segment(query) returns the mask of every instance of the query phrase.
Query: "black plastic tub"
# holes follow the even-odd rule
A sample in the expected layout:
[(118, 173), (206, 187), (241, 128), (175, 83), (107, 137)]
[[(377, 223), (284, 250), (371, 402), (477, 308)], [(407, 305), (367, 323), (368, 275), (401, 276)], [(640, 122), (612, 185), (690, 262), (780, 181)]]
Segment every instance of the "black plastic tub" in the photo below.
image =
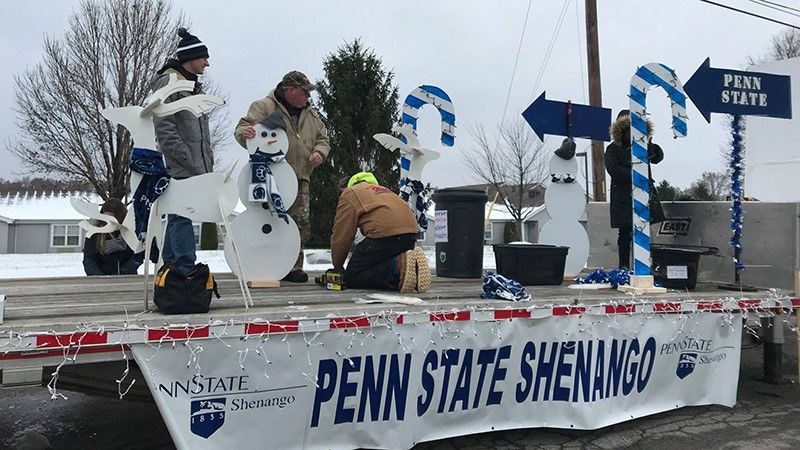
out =
[(560, 285), (563, 281), (566, 259), (570, 247), (540, 244), (495, 244), (493, 247), (495, 258), (497, 273), (514, 280), (525, 286), (538, 285)]
[(700, 256), (716, 254), (719, 250), (715, 247), (667, 244), (651, 244), (652, 272), (655, 279), (660, 282), (661, 286), (667, 288), (692, 290), (696, 287)]

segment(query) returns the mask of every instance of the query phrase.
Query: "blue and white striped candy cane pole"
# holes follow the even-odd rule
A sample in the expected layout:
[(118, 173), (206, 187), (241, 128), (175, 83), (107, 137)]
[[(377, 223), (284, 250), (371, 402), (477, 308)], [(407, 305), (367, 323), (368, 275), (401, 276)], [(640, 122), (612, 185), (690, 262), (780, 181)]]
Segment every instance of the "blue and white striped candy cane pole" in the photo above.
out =
[[(455, 130), (455, 117), (453, 104), (449, 96), (439, 87), (428, 85), (422, 85), (413, 90), (406, 98), (403, 106), (402, 123), (411, 125), (416, 135), (418, 112), (423, 105), (429, 104), (435, 106), (441, 115), (441, 141), (443, 145), (450, 147), (454, 146)], [(401, 159), (401, 178), (405, 177), (411, 165), (411, 161), (407, 158), (403, 156)], [(402, 137), (403, 142), (407, 143), (404, 137)]]
[(666, 91), (671, 102), (672, 110), (672, 127), (674, 138), (685, 137), (687, 133), (686, 96), (681, 83), (672, 69), (660, 63), (649, 63), (639, 68), (631, 80), (630, 92), (632, 173), (632, 215), (634, 230), (633, 236), (634, 258), (634, 277), (651, 276), (650, 233), (649, 193), (648, 152), (648, 138), (646, 117), (646, 94), (649, 86), (658, 86)]

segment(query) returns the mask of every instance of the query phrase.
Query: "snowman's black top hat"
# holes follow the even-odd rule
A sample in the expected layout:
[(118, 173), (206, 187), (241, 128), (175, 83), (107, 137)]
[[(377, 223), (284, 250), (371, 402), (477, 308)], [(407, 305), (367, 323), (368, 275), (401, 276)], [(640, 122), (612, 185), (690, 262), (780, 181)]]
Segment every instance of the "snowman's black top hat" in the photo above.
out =
[(275, 129), (279, 128), (285, 131), (286, 129), (286, 124), (281, 113), (277, 111), (273, 111), (273, 112), (266, 116), (260, 123), (264, 126), (269, 129)]

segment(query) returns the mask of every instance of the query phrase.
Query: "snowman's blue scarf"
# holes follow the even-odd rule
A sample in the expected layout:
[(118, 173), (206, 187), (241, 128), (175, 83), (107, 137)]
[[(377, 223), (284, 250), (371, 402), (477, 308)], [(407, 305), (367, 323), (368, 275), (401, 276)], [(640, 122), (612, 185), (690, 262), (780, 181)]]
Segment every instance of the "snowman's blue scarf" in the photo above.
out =
[(429, 196), (430, 188), (418, 180), (414, 180), (404, 176), (400, 181), (400, 197), (409, 204), (416, 216), (418, 225), (421, 230), (427, 230), (428, 223), (427, 216), (427, 211), (431, 203)]
[(289, 217), (278, 189), (277, 184), (271, 170), (271, 165), (284, 159), (284, 154), (271, 157), (257, 150), (255, 153), (250, 155), (251, 177), (248, 200), (255, 202), (269, 202), (276, 214), (288, 224), (289, 222)]
[(137, 237), (141, 240), (145, 239), (150, 211), (152, 203), (161, 196), (169, 184), (171, 178), (164, 163), (162, 152), (143, 148), (134, 147), (131, 154), (130, 169), (143, 175), (143, 178), (137, 187), (133, 197), (133, 202), (135, 218), (135, 230)]
[(483, 275), (483, 292), (480, 298), (489, 299), (500, 299), (512, 301), (527, 301), (531, 300), (531, 296), (525, 292), (524, 286), (516, 281), (488, 271)]

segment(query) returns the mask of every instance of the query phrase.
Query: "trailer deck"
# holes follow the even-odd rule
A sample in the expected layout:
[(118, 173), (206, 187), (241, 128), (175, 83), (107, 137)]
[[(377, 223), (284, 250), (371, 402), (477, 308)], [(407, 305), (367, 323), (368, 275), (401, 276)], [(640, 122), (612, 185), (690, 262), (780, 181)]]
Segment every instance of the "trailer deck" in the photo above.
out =
[(148, 310), (144, 310), (144, 282), (142, 276), (84, 277), (10, 279), (0, 280), (0, 294), (5, 296), (4, 322), (0, 326), (0, 369), (53, 366), (74, 357), (70, 362), (99, 362), (125, 359), (129, 344), (214, 338), (221, 336), (247, 336), (277, 333), (322, 331), (327, 329), (372, 326), (379, 320), (410, 323), (415, 316), (430, 320), (495, 320), (580, 314), (668, 314), (699, 311), (747, 311), (773, 314), (800, 307), (800, 300), (772, 290), (741, 292), (720, 289), (712, 284), (700, 284), (692, 292), (671, 290), (665, 294), (637, 297), (614, 290), (577, 290), (562, 286), (535, 286), (526, 288), (533, 298), (530, 302), (512, 302), (480, 299), (481, 280), (434, 278), (429, 292), (416, 296), (426, 302), (421, 305), (390, 303), (356, 303), (356, 299), (365, 299), (372, 291), (360, 290), (328, 291), (310, 282), (303, 284), (285, 283), (279, 288), (251, 289), (254, 306), (246, 310), (238, 282), (231, 274), (219, 274), (217, 278), (221, 299), (214, 299), (209, 314), (165, 315), (153, 310), (152, 301)]

